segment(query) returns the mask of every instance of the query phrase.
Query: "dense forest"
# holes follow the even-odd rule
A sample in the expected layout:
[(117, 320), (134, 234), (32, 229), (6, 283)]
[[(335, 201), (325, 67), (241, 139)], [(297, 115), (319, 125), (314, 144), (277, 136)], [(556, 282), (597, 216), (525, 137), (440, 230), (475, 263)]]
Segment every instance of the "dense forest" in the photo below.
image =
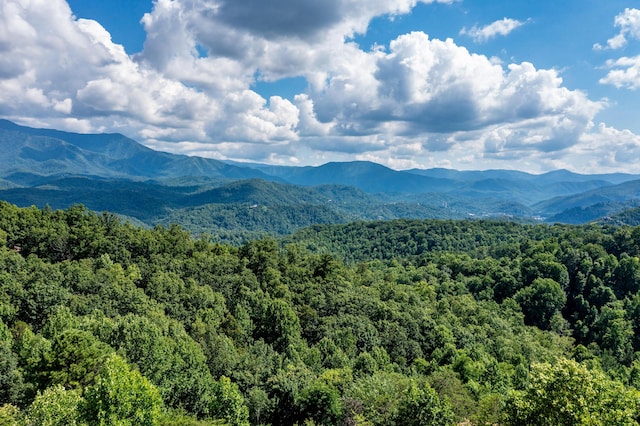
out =
[(282, 240), (258, 239), (236, 246), (217, 243), (214, 235), (195, 238), (178, 226), (136, 227), (109, 213), (96, 214), (79, 205), (64, 210), (21, 208), (2, 202), (0, 206), (0, 425), (454, 425), (632, 425), (640, 422), (640, 228), (599, 225), (577, 226), (527, 225), (496, 221), (401, 220), (312, 226)]

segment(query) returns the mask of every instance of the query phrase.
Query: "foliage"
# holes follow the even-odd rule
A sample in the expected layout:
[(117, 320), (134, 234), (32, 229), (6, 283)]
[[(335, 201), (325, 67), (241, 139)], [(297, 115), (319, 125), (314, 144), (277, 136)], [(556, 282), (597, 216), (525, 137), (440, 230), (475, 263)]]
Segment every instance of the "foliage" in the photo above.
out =
[(157, 388), (138, 372), (130, 368), (124, 360), (116, 355), (109, 358), (100, 372), (95, 384), (87, 389), (85, 394), (86, 402), (84, 406), (84, 417), (89, 420), (89, 424), (110, 425), (132, 425), (150, 426), (157, 423), (161, 413), (162, 401)]
[(445, 424), (467, 421), (482, 424), (636, 424), (640, 376), (640, 229), (601, 226), (529, 225), (492, 221), (416, 221), (362, 222), (309, 228), (281, 241), (270, 238), (248, 241), (239, 247), (193, 238), (179, 226), (137, 228), (107, 213), (97, 215), (78, 205), (66, 210), (23, 208), (0, 202), (0, 421), (10, 424), (178, 424), (191, 425), (325, 424), (366, 425)]
[(249, 414), (248, 409), (244, 403), (244, 398), (240, 392), (237, 384), (232, 382), (228, 377), (222, 376), (219, 381), (216, 394), (216, 407), (215, 412), (217, 416), (226, 420), (230, 426), (243, 426), (249, 424), (248, 418)]
[(399, 404), (396, 426), (447, 426), (453, 424), (453, 412), (446, 401), (441, 401), (436, 391), (427, 385), (422, 387), (418, 386), (412, 382)]
[(4, 426), (22, 426), (24, 422), (24, 418), (19, 408), (11, 404), (6, 404), (0, 407), (0, 424)]
[(81, 414), (80, 409), (84, 402), (79, 390), (66, 390), (62, 385), (58, 384), (48, 388), (43, 392), (38, 394), (29, 408), (28, 417), (30, 423), (45, 426), (73, 426), (86, 424), (83, 420)]
[(520, 425), (525, 424), (535, 426), (568, 425), (635, 425), (640, 415), (640, 391), (633, 389), (627, 389), (619, 382), (607, 378), (602, 372), (590, 370), (574, 361), (560, 358), (555, 364), (534, 364), (531, 370), (529, 383), (524, 390), (512, 390), (506, 400), (506, 425)]
[(552, 319), (555, 314), (559, 313), (566, 303), (566, 295), (558, 283), (550, 278), (535, 278), (532, 284), (519, 290), (514, 296), (514, 298), (522, 308), (525, 320), (529, 324), (534, 325), (545, 330), (550, 328)]

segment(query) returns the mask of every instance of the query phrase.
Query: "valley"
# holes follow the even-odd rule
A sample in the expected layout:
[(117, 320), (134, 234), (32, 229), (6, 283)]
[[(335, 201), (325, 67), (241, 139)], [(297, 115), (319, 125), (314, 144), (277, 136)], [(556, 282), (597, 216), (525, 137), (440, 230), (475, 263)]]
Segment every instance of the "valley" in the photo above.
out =
[(486, 219), (511, 220), (527, 223), (585, 223), (616, 215), (640, 205), (640, 176), (625, 174), (583, 175), (561, 170), (538, 175), (506, 170), (462, 171), (439, 169), (398, 171), (370, 162), (329, 163), (314, 167), (275, 166), (247, 163), (227, 163), (216, 160), (157, 152), (119, 134), (79, 134), (20, 126), (0, 119), (0, 143), (4, 148), (0, 156), (0, 198), (20, 206), (33, 206), (63, 209), (79, 203), (94, 211), (109, 211), (148, 227), (178, 223), (195, 235), (211, 234), (220, 241), (238, 243), (263, 235), (282, 236), (313, 224), (335, 224), (358, 220), (421, 219)]

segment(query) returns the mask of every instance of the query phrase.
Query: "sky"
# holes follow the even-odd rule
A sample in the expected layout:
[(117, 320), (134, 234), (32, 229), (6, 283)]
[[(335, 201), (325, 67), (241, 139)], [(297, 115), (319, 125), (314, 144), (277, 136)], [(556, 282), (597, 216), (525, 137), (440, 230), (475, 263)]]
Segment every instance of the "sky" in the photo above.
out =
[(511, 169), (537, 173), (560, 169), (583, 173), (640, 172), (640, 1), (598, 0), (73, 0), (0, 0), (0, 116), (23, 125), (86, 133), (119, 132), (157, 150), (227, 160), (288, 165), (318, 165), (333, 161), (372, 161), (397, 169), (444, 167), (461, 170)]

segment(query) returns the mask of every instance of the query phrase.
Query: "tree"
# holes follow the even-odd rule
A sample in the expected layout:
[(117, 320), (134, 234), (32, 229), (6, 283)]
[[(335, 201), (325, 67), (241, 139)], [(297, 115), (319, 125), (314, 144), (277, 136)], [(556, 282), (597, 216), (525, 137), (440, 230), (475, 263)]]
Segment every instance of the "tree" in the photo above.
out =
[(277, 242), (269, 237), (265, 239), (251, 242), (244, 245), (240, 250), (240, 256), (246, 260), (247, 266), (257, 277), (264, 290), (270, 293), (270, 295), (274, 290), (279, 297), (281, 295), (277, 293), (280, 281), (280, 273), (278, 269), (278, 260), (277, 255), (278, 249)]
[(602, 349), (609, 352), (615, 357), (618, 362), (628, 365), (632, 362), (633, 358), (633, 346), (632, 346), (634, 334), (632, 323), (626, 318), (627, 314), (621, 301), (615, 301), (603, 307), (597, 320), (594, 325), (597, 332), (596, 339)]
[(544, 252), (542, 253), (536, 253), (524, 259), (521, 266), (522, 279), (525, 286), (532, 284), (536, 278), (550, 278), (560, 284), (563, 289), (567, 287), (569, 283), (569, 276), (567, 268), (563, 264), (559, 263), (551, 253)]
[(12, 338), (8, 328), (0, 318), (0, 404), (13, 403), (15, 404), (19, 402), (23, 388), (23, 378), (18, 366), (18, 357), (11, 351)]
[(381, 426), (393, 424), (398, 417), (399, 404), (407, 390), (410, 384), (410, 380), (405, 376), (398, 373), (392, 373), (384, 371), (377, 371), (370, 376), (364, 376), (359, 378), (350, 384), (343, 397), (345, 401), (345, 414), (348, 418), (357, 415), (361, 415), (372, 424)]
[(119, 318), (113, 334), (107, 338), (116, 350), (124, 352), (129, 360), (137, 365), (141, 373), (159, 388), (165, 404), (170, 407), (181, 407), (191, 413), (201, 416), (206, 416), (210, 414), (213, 398), (212, 394), (215, 389), (215, 383), (206, 364), (206, 358), (200, 346), (185, 331), (183, 325), (174, 320), (161, 316), (154, 318), (129, 314)]
[(86, 402), (83, 411), (84, 417), (90, 425), (111, 426), (150, 426), (156, 424), (161, 413), (162, 407), (162, 401), (158, 389), (137, 371), (132, 369), (119, 355), (112, 355), (101, 370), (95, 384), (87, 389), (85, 395)]
[(545, 363), (532, 365), (529, 382), (523, 391), (510, 391), (507, 397), (505, 408), (505, 425), (556, 426), (593, 425), (597, 426), (614, 425), (635, 425), (639, 414), (640, 392), (634, 389), (626, 389), (620, 382), (612, 380), (599, 371), (588, 370), (585, 366), (574, 361), (562, 358), (553, 364)]
[(58, 384), (44, 390), (42, 393), (38, 392), (37, 396), (29, 408), (27, 414), (30, 424), (45, 426), (73, 426), (85, 424), (81, 417), (80, 410), (83, 400), (78, 389), (66, 390), (62, 385)]
[(620, 299), (624, 298), (627, 295), (637, 293), (640, 289), (640, 258), (636, 257), (631, 257), (625, 254), (622, 254), (619, 264), (614, 273), (614, 289), (616, 296)]
[(301, 418), (308, 419), (312, 419), (316, 425), (333, 425), (338, 423), (343, 413), (343, 408), (340, 402), (340, 395), (337, 389), (329, 384), (321, 380), (315, 380), (307, 387), (301, 391), (298, 402), (301, 413)]
[(215, 405), (214, 416), (222, 418), (228, 422), (232, 426), (249, 426), (249, 412), (247, 407), (237, 385), (231, 381), (228, 377), (222, 376), (218, 382), (217, 389), (215, 393), (216, 404)]
[(297, 403), (301, 390), (307, 386), (312, 382), (313, 378), (312, 374), (305, 365), (300, 364), (294, 365), (291, 364), (277, 371), (275, 375), (269, 378), (266, 382), (266, 390), (270, 398), (273, 402), (273, 408), (265, 422), (266, 423), (285, 425), (293, 425), (302, 421)]
[(268, 299), (265, 309), (257, 325), (256, 330), (259, 337), (264, 338), (266, 342), (271, 343), (276, 351), (292, 355), (301, 340), (301, 329), (300, 322), (295, 312), (291, 307), (289, 303), (282, 299)]
[(419, 386), (414, 382), (412, 382), (400, 401), (395, 424), (399, 426), (446, 426), (454, 424), (454, 416), (450, 406), (446, 401), (442, 401), (435, 390), (428, 385)]
[(58, 307), (67, 304), (70, 297), (69, 292), (62, 284), (63, 278), (57, 265), (50, 264), (34, 256), (29, 256), (27, 259), (28, 274), (24, 283), (25, 296), (22, 300), (21, 310), (23, 319), (38, 328), (42, 326), (49, 315), (53, 313)]
[(258, 425), (262, 424), (261, 421), (261, 416), (264, 412), (268, 410), (270, 405), (270, 401), (267, 393), (262, 389), (258, 387), (253, 387), (248, 391), (247, 400), (248, 398), (247, 404), (254, 424)]
[(109, 346), (98, 340), (90, 333), (84, 330), (68, 329), (55, 336), (52, 343), (51, 350), (47, 355), (49, 370), (47, 374), (52, 383), (59, 384), (76, 388), (81, 388), (93, 383), (95, 377), (112, 350)]
[(532, 284), (520, 290), (514, 295), (514, 299), (518, 302), (522, 309), (527, 324), (534, 325), (544, 330), (549, 329), (551, 320), (554, 314), (560, 311), (564, 306), (566, 302), (566, 296), (560, 285), (552, 279), (548, 278), (535, 278)]
[(6, 404), (0, 407), (0, 425), (7, 426), (22, 426), (24, 423), (24, 417), (19, 408), (11, 404)]

